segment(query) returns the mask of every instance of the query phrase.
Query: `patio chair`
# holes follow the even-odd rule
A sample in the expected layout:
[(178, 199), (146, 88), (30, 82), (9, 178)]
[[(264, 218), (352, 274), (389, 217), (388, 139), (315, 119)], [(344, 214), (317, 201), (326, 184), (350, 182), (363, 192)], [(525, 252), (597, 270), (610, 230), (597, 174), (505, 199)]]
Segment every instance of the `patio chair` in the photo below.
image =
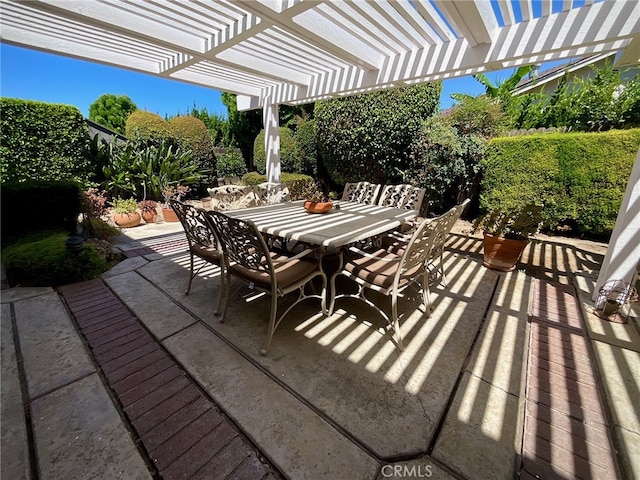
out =
[(367, 182), (359, 182), (355, 183), (346, 183), (341, 200), (344, 201), (367, 204), (375, 204), (381, 187), (381, 184), (374, 184)]
[[(355, 281), (358, 286), (357, 294), (343, 294), (336, 296), (336, 300), (342, 298), (357, 298), (379, 311), (388, 323), (388, 327), (395, 335), (394, 339), (399, 350), (404, 350), (402, 338), (399, 326), (398, 309), (398, 298), (408, 287), (415, 284), (421, 287), (422, 301), (425, 307), (427, 316), (431, 314), (431, 304), (429, 296), (429, 287), (427, 263), (442, 220), (438, 218), (424, 220), (419, 224), (402, 250), (393, 251), (381, 248), (374, 251), (365, 251), (353, 246), (343, 253), (344, 263), (340, 274)], [(391, 298), (391, 316), (365, 296), (366, 289), (377, 291)], [(333, 302), (328, 313), (333, 313)]]
[(418, 187), (408, 184), (400, 184), (396, 185), (387, 185), (383, 187), (380, 197), (378, 201), (378, 205), (406, 209), (411, 210), (415, 210), (417, 215), (420, 213), (424, 197), (426, 192), (425, 188)]
[[(235, 277), (247, 283), (249, 288), (268, 293), (271, 297), (271, 306), (267, 337), (260, 353), (265, 356), (268, 352), (274, 332), (288, 312), (301, 301), (310, 298), (321, 298), (322, 313), (326, 313), (325, 295), (327, 284), (327, 278), (322, 268), (322, 255), (320, 249), (307, 249), (297, 254), (270, 251), (263, 237), (253, 222), (229, 217), (220, 212), (208, 211), (206, 217), (220, 240), (227, 266), (225, 270), (227, 275), (225, 297), (221, 322), (225, 322), (230, 296), (230, 276)], [(298, 289), (298, 299), (277, 318), (278, 299)], [(305, 286), (318, 275), (322, 280), (322, 295), (306, 295)]]
[[(215, 313), (218, 316), (220, 312), (222, 293), (225, 288), (224, 264), (219, 243), (214, 233), (206, 219), (205, 211), (174, 199), (170, 199), (169, 203), (182, 225), (188, 242), (188, 248), (190, 256), (190, 276), (187, 289), (185, 295), (189, 294), (193, 280), (202, 267), (208, 264), (212, 264), (221, 268), (219, 292), (217, 305)], [(197, 257), (205, 261), (196, 271), (194, 268), (194, 257)]]
[[(459, 220), (463, 212), (471, 200), (467, 199), (461, 203), (453, 207), (448, 211), (432, 220), (438, 220), (437, 227), (433, 229), (432, 233), (433, 237), (433, 245), (429, 254), (427, 267), (434, 269), (433, 276), (440, 275), (440, 284), (446, 287), (447, 283), (444, 268), (443, 253), (445, 244), (448, 236), (456, 222)], [(383, 238), (382, 245), (385, 250), (400, 255), (407, 247), (411, 237), (407, 234), (401, 234), (394, 232)], [(439, 261), (437, 266), (435, 263), (436, 257)]]

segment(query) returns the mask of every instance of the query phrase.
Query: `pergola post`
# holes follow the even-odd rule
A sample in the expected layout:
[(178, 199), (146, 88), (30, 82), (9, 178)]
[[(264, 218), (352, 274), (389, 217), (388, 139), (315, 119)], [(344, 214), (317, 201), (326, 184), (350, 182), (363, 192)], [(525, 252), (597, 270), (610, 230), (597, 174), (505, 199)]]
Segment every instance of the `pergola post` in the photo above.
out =
[(640, 149), (636, 159), (616, 222), (598, 277), (595, 290), (592, 299), (596, 301), (600, 288), (609, 280), (622, 280), (630, 283), (634, 282), (640, 259)]
[(280, 142), (278, 112), (278, 105), (266, 102), (263, 109), (263, 121), (265, 132), (266, 171), (267, 175), (267, 182), (272, 183), (279, 183), (281, 170), (280, 163)]

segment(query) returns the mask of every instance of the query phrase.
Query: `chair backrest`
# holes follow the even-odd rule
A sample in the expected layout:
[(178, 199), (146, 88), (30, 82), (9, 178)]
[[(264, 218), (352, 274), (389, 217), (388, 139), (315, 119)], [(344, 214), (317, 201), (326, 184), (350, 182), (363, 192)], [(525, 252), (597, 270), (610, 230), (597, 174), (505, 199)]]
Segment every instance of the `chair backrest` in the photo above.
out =
[(443, 249), (448, 235), (457, 221), (459, 220), (464, 210), (471, 200), (467, 199), (460, 204), (453, 207), (448, 211), (432, 220), (438, 220), (438, 227), (434, 234), (434, 242), (432, 252), (438, 252)]
[(274, 281), (275, 275), (270, 254), (264, 238), (257, 229), (254, 223), (249, 220), (243, 220), (230, 217), (218, 211), (207, 211), (206, 215), (219, 240), (228, 264), (236, 264), (251, 270), (268, 273)]
[(367, 182), (359, 182), (355, 183), (347, 183), (345, 186), (341, 201), (347, 201), (366, 204), (375, 204), (381, 187), (381, 184), (374, 184)]
[(205, 211), (201, 209), (174, 199), (169, 199), (170, 206), (176, 214), (182, 225), (189, 243), (190, 247), (194, 245), (211, 246), (218, 248), (218, 242), (214, 232), (210, 227), (206, 219)]
[(400, 184), (398, 185), (387, 185), (383, 187), (382, 192), (378, 201), (378, 205), (413, 210), (420, 212), (426, 191), (426, 189), (408, 184)]

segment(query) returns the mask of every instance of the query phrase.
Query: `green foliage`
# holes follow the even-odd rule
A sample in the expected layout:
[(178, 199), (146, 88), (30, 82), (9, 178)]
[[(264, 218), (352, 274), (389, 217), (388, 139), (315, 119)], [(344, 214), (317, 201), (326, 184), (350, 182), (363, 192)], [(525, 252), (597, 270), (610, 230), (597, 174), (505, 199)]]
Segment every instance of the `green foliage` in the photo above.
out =
[(95, 238), (107, 241), (121, 234), (121, 230), (117, 227), (108, 223), (104, 219), (99, 218), (85, 217), (82, 223), (83, 234), (84, 238)]
[(169, 121), (169, 125), (174, 141), (184, 150), (191, 150), (193, 159), (199, 164), (201, 172), (208, 172), (203, 174), (200, 181), (201, 185), (195, 187), (197, 190), (206, 191), (206, 188), (213, 185), (215, 181), (214, 173), (215, 171), (215, 156), (213, 150), (213, 144), (208, 129), (201, 119), (191, 116), (179, 116), (173, 118)]
[(294, 138), (297, 145), (299, 164), (296, 171), (316, 177), (318, 173), (318, 151), (316, 125), (315, 119), (299, 123)]
[(73, 180), (87, 184), (91, 175), (91, 166), (87, 158), (87, 151), (89, 139), (88, 129), (81, 113), (77, 108), (71, 106), (7, 98), (0, 98), (0, 109), (2, 114), (0, 118), (0, 182), (24, 181), (29, 179), (38, 180)]
[(552, 229), (564, 223), (572, 224), (580, 232), (606, 236), (612, 231), (638, 149), (640, 145), (640, 129), (601, 133), (549, 134), (493, 139), (489, 144), (488, 155), (483, 163), (484, 177), (482, 184), (481, 206), (485, 211), (502, 210), (529, 204), (544, 205), (542, 214), (546, 226)]
[[(281, 185), (290, 186), (295, 183), (300, 182), (305, 183), (313, 180), (313, 178), (307, 175), (294, 173), (287, 173), (283, 172), (281, 175)], [(258, 185), (267, 181), (266, 175), (256, 172), (249, 172), (243, 175), (241, 180), (243, 185), (254, 186)]]
[(511, 92), (521, 80), (533, 70), (533, 65), (519, 67), (506, 79), (500, 82), (498, 85), (494, 85), (487, 76), (481, 73), (472, 76), (485, 87), (485, 94), (491, 98), (506, 98), (511, 96)]
[(316, 103), (315, 116), (317, 130), (318, 146), (325, 166), (332, 180), (343, 184), (350, 181), (369, 181), (375, 183), (392, 183), (403, 179), (403, 173), (410, 162), (409, 156), (410, 146), (423, 121), (431, 116), (437, 110), (441, 89), (441, 83), (431, 83), (355, 95)]
[(475, 135), (460, 135), (455, 128), (451, 127), (440, 117), (435, 117), (424, 122), (421, 128), (416, 134), (410, 148), (411, 162), (410, 166), (405, 173), (407, 178), (413, 183), (426, 189), (425, 199), (428, 203), (430, 212), (439, 213), (443, 212), (467, 198), (471, 198), (479, 187), (481, 167), (481, 161), (485, 153), (486, 141), (482, 137)]
[(263, 123), (262, 116), (262, 109), (258, 109), (242, 112), (237, 111), (237, 102), (236, 95), (228, 92), (222, 92), (222, 101), (227, 107), (229, 127), (231, 136), (229, 145), (239, 147), (246, 161), (250, 161), (252, 157), (254, 142), (255, 138), (262, 128)]
[(510, 105), (507, 114), (510, 126), (515, 129), (565, 127), (575, 131), (601, 131), (640, 126), (640, 79), (637, 75), (625, 84), (621, 81), (621, 72), (606, 64), (603, 68), (593, 68), (593, 75), (585, 79), (577, 78), (571, 86), (567, 72), (552, 93), (535, 93), (523, 95), (514, 99)]
[(67, 233), (59, 233), (51, 234), (47, 233), (43, 236), (26, 238), (2, 249), (2, 261), (6, 271), (9, 284), (13, 286), (57, 286), (96, 278), (107, 269), (106, 260), (90, 245), (86, 245), (82, 251), (77, 252), (69, 251), (66, 247), (65, 242), (68, 237)]
[(125, 134), (129, 139), (138, 138), (151, 143), (158, 144), (165, 141), (171, 137), (171, 131), (168, 122), (158, 115), (153, 113), (142, 110), (136, 110), (127, 117), (125, 124)]
[(504, 206), (491, 212), (484, 216), (480, 217), (474, 222), (473, 227), (474, 232), (481, 229), (486, 233), (495, 236), (503, 237), (509, 239), (527, 241), (539, 233), (543, 219), (542, 214), (542, 206), (534, 205), (523, 205), (521, 206)]
[(488, 138), (496, 136), (503, 128), (503, 119), (504, 115), (500, 103), (489, 97), (485, 96), (474, 97), (465, 95), (458, 97), (458, 103), (451, 108), (444, 116), (445, 121), (454, 128), (461, 134), (475, 134)]
[(229, 176), (235, 176), (242, 177), (247, 171), (245, 161), (240, 151), (236, 149), (229, 149), (223, 154), (218, 156), (216, 160), (216, 170), (218, 178)]
[(103, 94), (89, 106), (89, 119), (101, 125), (109, 128), (121, 134), (125, 135), (125, 123), (130, 114), (137, 110), (137, 106), (129, 97), (125, 95)]
[(219, 147), (227, 147), (231, 145), (231, 140), (230, 125), (227, 119), (221, 115), (213, 114), (209, 114), (206, 108), (199, 108), (194, 104), (189, 115), (200, 119), (205, 125), (209, 132), (211, 140), (214, 146)]
[(135, 198), (123, 199), (119, 197), (112, 200), (112, 206), (115, 213), (122, 214), (128, 214), (136, 212), (138, 207), (138, 203)]
[(163, 198), (162, 192), (167, 186), (181, 184), (188, 185), (197, 184), (207, 172), (192, 157), (192, 151), (176, 148), (166, 141), (162, 141), (159, 145), (147, 144), (144, 140), (135, 138), (124, 145), (112, 145), (112, 155), (107, 166), (102, 170), (105, 180), (104, 189), (113, 197), (133, 197), (141, 199), (146, 198), (159, 200)]
[(62, 181), (49, 182), (41, 181), (29, 181), (17, 183), (3, 183), (0, 190), (1, 200), (2, 241), (19, 237), (28, 232), (44, 229), (64, 230), (70, 234), (76, 232), (77, 220), (82, 208), (82, 196), (80, 188), (76, 182)]
[[(283, 127), (279, 127), (280, 141), (280, 159), (281, 171), (293, 173), (298, 173), (298, 169), (300, 164), (299, 153), (296, 142), (290, 129)], [(266, 167), (265, 136), (265, 131), (261, 130), (254, 140), (254, 163), (257, 170), (261, 173), (266, 173)]]

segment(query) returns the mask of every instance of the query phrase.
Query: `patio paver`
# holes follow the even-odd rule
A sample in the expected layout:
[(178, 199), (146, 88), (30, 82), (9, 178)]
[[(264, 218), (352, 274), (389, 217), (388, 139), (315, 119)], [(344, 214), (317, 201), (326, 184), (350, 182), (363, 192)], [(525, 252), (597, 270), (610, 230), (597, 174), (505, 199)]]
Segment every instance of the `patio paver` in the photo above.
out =
[[(75, 319), (118, 402), (161, 477), (166, 479), (198, 477), (200, 470), (207, 471), (214, 465), (218, 470), (226, 472), (221, 478), (237, 475), (241, 478), (261, 479), (270, 476), (278, 479), (279, 475), (259, 458), (259, 453), (238, 429), (196, 385), (188, 375), (133, 315), (123, 318), (122, 311), (126, 309), (125, 305), (100, 279), (61, 287), (60, 292)], [(232, 452), (221, 461), (221, 453), (226, 449)], [(104, 324), (105, 328), (96, 331), (96, 327)], [(118, 318), (116, 323), (111, 322), (112, 318)]]

